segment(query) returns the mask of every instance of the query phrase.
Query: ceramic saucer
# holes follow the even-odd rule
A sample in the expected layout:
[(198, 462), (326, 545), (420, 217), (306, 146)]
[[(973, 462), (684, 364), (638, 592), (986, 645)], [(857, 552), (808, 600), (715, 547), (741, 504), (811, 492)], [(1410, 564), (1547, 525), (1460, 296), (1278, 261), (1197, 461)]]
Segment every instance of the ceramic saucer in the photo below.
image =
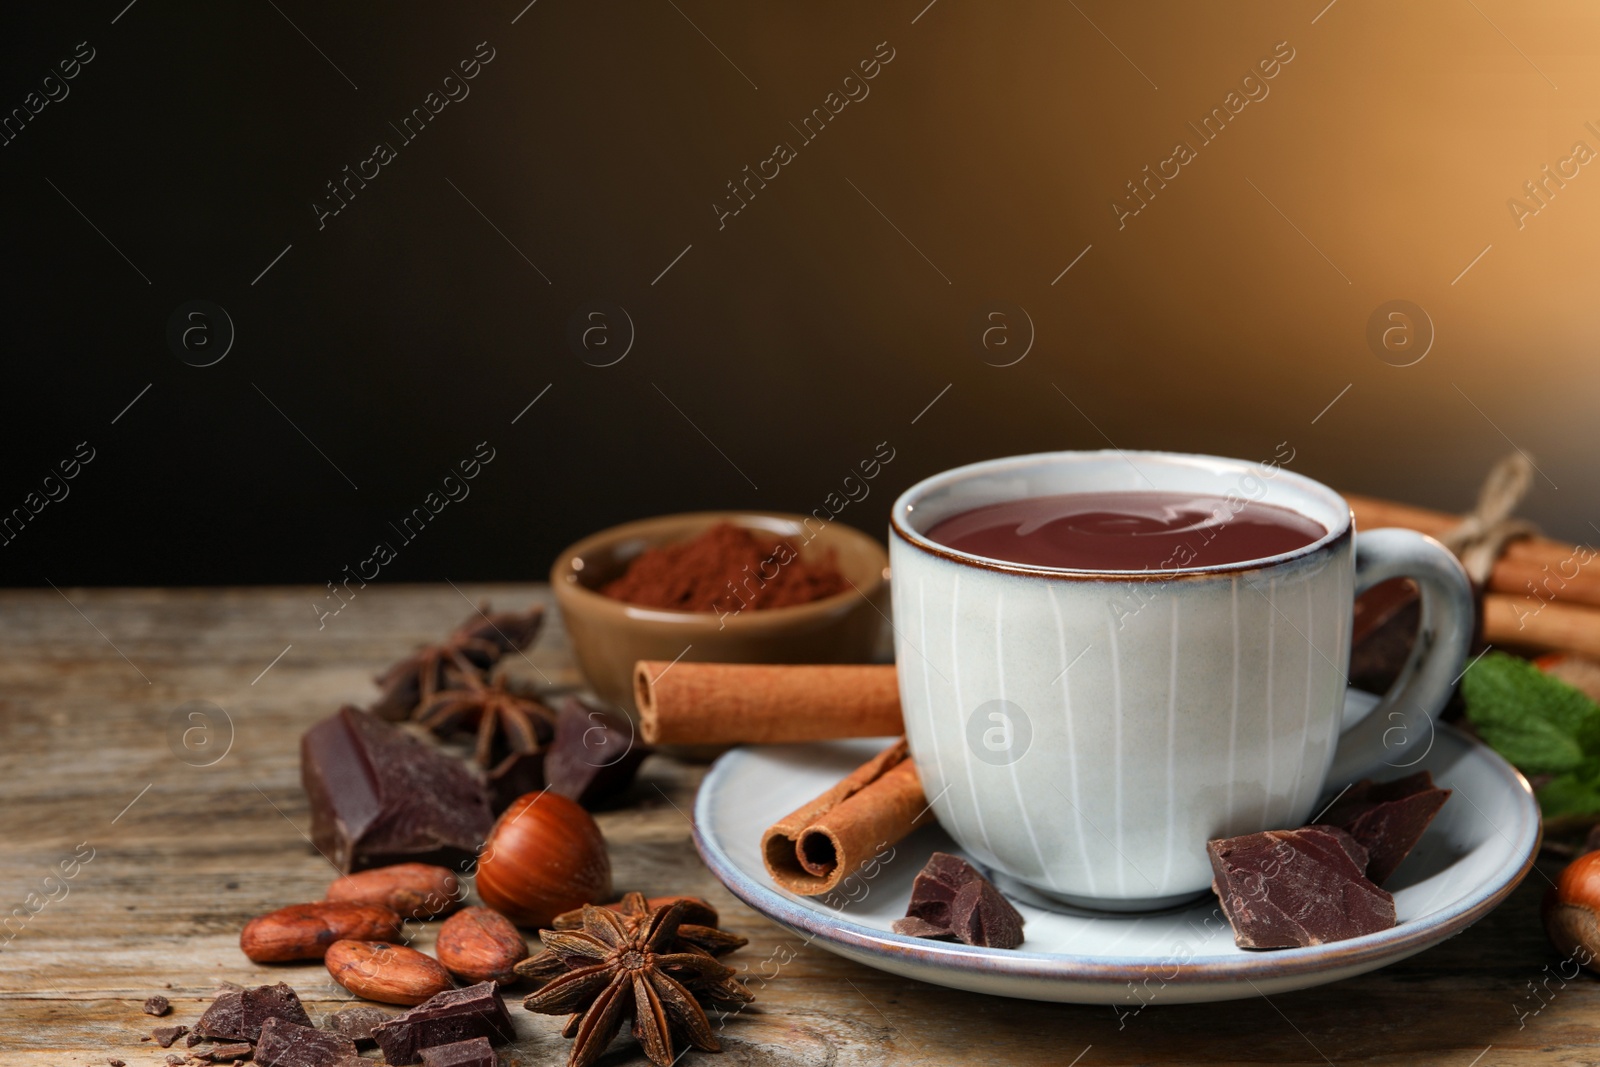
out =
[(830, 898), (803, 898), (776, 887), (764, 869), (758, 846), (763, 829), (830, 786), (885, 745), (888, 739), (740, 748), (721, 756), (704, 780), (695, 805), (696, 844), (707, 866), (739, 899), (807, 940), (865, 965), (931, 983), (989, 994), (1048, 1001), (1133, 1005), (1224, 1000), (1300, 989), (1341, 980), (1407, 958), (1459, 932), (1498, 906), (1530, 869), (1539, 844), (1541, 818), (1529, 785), (1520, 774), (1490, 749), (1442, 724), (1426, 756), (1409, 767), (1374, 773), (1379, 780), (1425, 769), (1454, 794), (1386, 887), (1394, 893), (1399, 923), (1388, 931), (1323, 946), (1265, 952), (1238, 950), (1214, 897), (1157, 914), (1127, 915), (1081, 911), (1021, 892), (1008, 892), (1026, 919), (1026, 940), (1018, 950), (987, 949), (896, 935), (890, 923), (903, 915), (913, 877), (934, 850), (960, 852), (938, 826), (925, 827), (897, 845), (869, 879), (859, 873)]

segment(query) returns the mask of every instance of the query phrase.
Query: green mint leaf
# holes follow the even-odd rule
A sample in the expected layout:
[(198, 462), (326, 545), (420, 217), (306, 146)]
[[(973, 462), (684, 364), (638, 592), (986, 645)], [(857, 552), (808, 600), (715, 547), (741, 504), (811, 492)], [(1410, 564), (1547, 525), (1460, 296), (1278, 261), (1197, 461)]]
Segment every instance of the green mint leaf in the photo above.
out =
[(1583, 750), (1576, 741), (1548, 723), (1537, 719), (1510, 722), (1482, 720), (1474, 715), (1472, 721), (1482, 739), (1520, 770), (1528, 774), (1557, 774), (1571, 771), (1583, 761)]
[(1540, 789), (1537, 796), (1543, 814), (1546, 819), (1554, 819), (1566, 816), (1585, 817), (1600, 814), (1600, 778), (1587, 777), (1583, 771), (1564, 774), (1553, 779)]
[(1497, 651), (1482, 657), (1467, 669), (1461, 685), (1468, 718), (1484, 740), (1525, 773), (1561, 775), (1577, 769), (1587, 755), (1600, 755), (1600, 706), (1577, 689), (1541, 671), (1529, 661)]

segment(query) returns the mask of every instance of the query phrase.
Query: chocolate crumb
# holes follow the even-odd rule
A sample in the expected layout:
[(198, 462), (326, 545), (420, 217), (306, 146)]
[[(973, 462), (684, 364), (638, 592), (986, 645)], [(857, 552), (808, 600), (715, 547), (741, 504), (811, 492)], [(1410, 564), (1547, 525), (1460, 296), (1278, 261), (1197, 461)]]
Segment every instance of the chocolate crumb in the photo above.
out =
[(126, 1067), (124, 1060), (112, 1058), (107, 1061), (110, 1067)]
[(162, 1048), (170, 1048), (177, 1039), (187, 1033), (190, 1029), (185, 1025), (176, 1025), (174, 1026), (158, 1027), (153, 1030), (153, 1037)]
[(158, 994), (147, 998), (143, 1004), (142, 1010), (146, 1014), (159, 1017), (167, 1014), (170, 1010), (170, 1001), (165, 997)]
[(934, 924), (916, 916), (909, 916), (895, 920), (892, 924), (892, 931), (900, 935), (934, 939), (955, 939), (955, 933), (947, 927)]
[(495, 1067), (496, 1057), (488, 1040), (482, 1036), (469, 1040), (427, 1047), (420, 1050), (423, 1067)]

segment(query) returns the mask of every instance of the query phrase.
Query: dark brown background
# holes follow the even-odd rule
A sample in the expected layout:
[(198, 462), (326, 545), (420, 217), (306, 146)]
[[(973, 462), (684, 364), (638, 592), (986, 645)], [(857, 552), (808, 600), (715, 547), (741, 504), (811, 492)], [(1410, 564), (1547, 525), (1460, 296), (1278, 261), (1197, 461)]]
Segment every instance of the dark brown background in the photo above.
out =
[[(1506, 202), (1600, 123), (1600, 10), (1575, 2), (1158, 4), (909, 2), (754, 5), (677, 0), (325, 7), (289, 0), (221, 5), (115, 1), (7, 12), (0, 108), (8, 112), (84, 39), (97, 56), (0, 154), (0, 241), (8, 260), (0, 512), (16, 507), (84, 439), (97, 458), (0, 553), (7, 584), (323, 581), (361, 558), (481, 440), (496, 460), (384, 573), (384, 580), (538, 578), (560, 546), (599, 526), (652, 513), (729, 505), (811, 511), (883, 440), (897, 456), (842, 520), (881, 531), (891, 496), (917, 478), (960, 462), (1031, 450), (1119, 445), (1269, 457), (1287, 441), (1297, 469), (1341, 487), (1461, 510), (1490, 462), (1518, 445), (1543, 471), (1525, 510), (1557, 536), (1589, 538), (1595, 498), (1595, 254), (1600, 178), (1585, 167), (1519, 230)], [(483, 40), (497, 57), (343, 212), (319, 230), (310, 204), (452, 70)], [(1147, 163), (1153, 165), (1283, 40), (1296, 58), (1121, 231), (1109, 204)], [(238, 329), (234, 349), (215, 367), (187, 367), (166, 346), (167, 317), (196, 297), (224, 306)], [(1437, 331), (1426, 359), (1403, 369), (1380, 360), (1365, 340), (1369, 315), (1394, 298), (1421, 304)], [(626, 360), (589, 367), (568, 342), (568, 320), (591, 299), (626, 307), (638, 335)], [(1016, 366), (986, 366), (974, 321), (993, 302), (1027, 310), (1037, 342)], [(885, 40), (896, 56), (813, 144), (798, 145), (796, 124)], [(712, 205), (783, 139), (799, 156), (720, 232)]]

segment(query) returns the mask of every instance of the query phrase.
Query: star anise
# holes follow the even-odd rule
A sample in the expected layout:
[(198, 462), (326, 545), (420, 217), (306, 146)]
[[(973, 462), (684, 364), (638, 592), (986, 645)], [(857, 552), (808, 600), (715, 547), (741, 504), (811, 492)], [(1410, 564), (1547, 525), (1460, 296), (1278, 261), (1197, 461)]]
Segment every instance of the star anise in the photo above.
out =
[(374, 680), (382, 692), (370, 710), (389, 721), (402, 720), (458, 678), (474, 677), (485, 682), (492, 668), (505, 654), (526, 648), (534, 639), (542, 623), (543, 608), (535, 604), (525, 613), (509, 612), (492, 613), (486, 602), (474, 616), (470, 617), (440, 643), (425, 646), (395, 663)]
[[(747, 939), (718, 928), (719, 917), (715, 909), (705, 901), (692, 897), (673, 897), (647, 898), (640, 892), (628, 892), (619, 903), (605, 906), (622, 916), (631, 928), (648, 919), (652, 911), (682, 901), (686, 906), (676, 935), (679, 941), (715, 956), (722, 956), (747, 944)], [(562, 931), (581, 929), (584, 909), (580, 908), (557, 915), (553, 922), (554, 929)]]
[(656, 1067), (670, 1067), (675, 1058), (675, 1038), (704, 1051), (721, 1051), (702, 1005), (734, 1010), (754, 999), (729, 969), (682, 936), (685, 916), (692, 915), (696, 902), (681, 898), (668, 905), (650, 908), (638, 894), (630, 894), (629, 914), (586, 904), (580, 930), (546, 930), (539, 933), (546, 948), (540, 968), (519, 966), (518, 973), (528, 978), (558, 962), (564, 969), (523, 1002), (529, 1011), (546, 1014), (572, 1013), (562, 1033), (576, 1040), (567, 1067), (587, 1067), (598, 1059), (619, 1031), (631, 1005), (633, 1034)]
[[(685, 905), (671, 952), (700, 951), (717, 958), (748, 944), (746, 938), (718, 928), (719, 916), (713, 907), (699, 898), (678, 896), (647, 898), (639, 892), (628, 892), (620, 902), (604, 905), (605, 909), (619, 915), (630, 930), (636, 929), (639, 923), (647, 920), (652, 912), (682, 901)], [(514, 969), (519, 976), (541, 984), (567, 970), (560, 956), (547, 948), (517, 964)], [(580, 930), (583, 926), (584, 908), (578, 908), (555, 916), (553, 926), (556, 931)]]
[(457, 732), (472, 731), (476, 733), (474, 760), (493, 775), (499, 764), (516, 757), (539, 752), (554, 734), (555, 712), (538, 700), (517, 694), (506, 687), (502, 676), (486, 684), (475, 674), (458, 675), (447, 671), (452, 682), (460, 682), (459, 686), (440, 690), (419, 706), (413, 716), (415, 721), (442, 737)]

